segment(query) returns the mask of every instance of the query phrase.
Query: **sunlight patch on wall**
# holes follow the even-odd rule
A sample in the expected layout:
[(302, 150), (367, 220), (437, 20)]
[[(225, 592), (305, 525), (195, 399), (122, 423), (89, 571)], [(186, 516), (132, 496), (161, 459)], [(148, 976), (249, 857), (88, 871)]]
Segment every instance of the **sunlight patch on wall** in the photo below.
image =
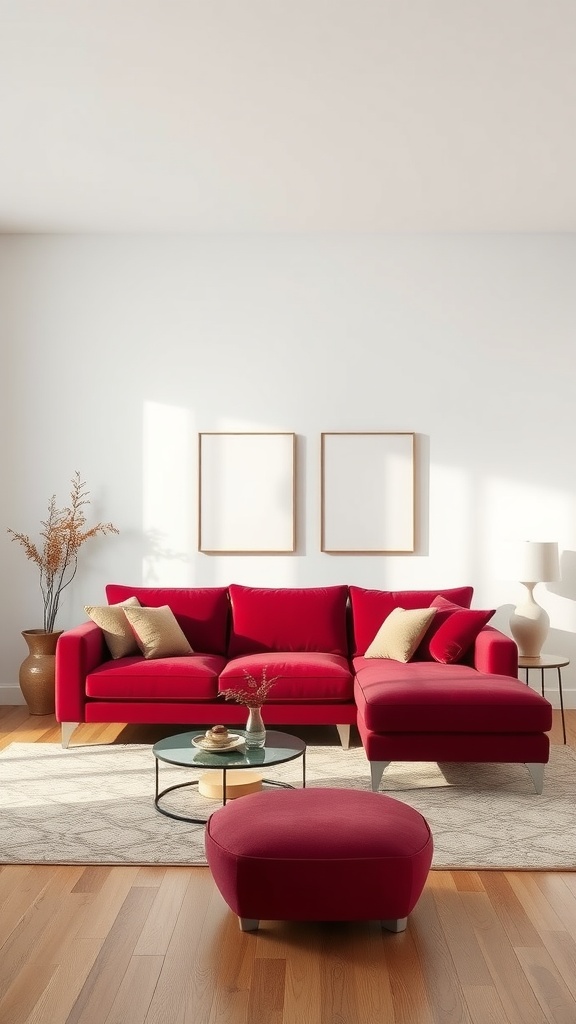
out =
[[(430, 564), (435, 578), (428, 578), (425, 585), (459, 585), (468, 583), (474, 578), (478, 553), (471, 542), (477, 531), (477, 513), (473, 493), (473, 483), (468, 471), (458, 468), (435, 464), (430, 469), (429, 557), (426, 561)], [(442, 566), (442, 578), (438, 580), (438, 569), (439, 559)]]
[(143, 558), (142, 577), (144, 585), (168, 584), (176, 586), (186, 586), (191, 584), (191, 557), (194, 527), (196, 520), (196, 459), (191, 447), (190, 410), (154, 402), (144, 402), (143, 414), (143, 528), (145, 540), (145, 553)]
[(483, 488), (485, 497), (484, 519), (486, 530), (504, 542), (523, 540), (551, 540), (560, 542), (574, 526), (570, 521), (572, 513), (572, 502), (566, 492), (515, 479), (494, 478), (486, 480)]
[[(494, 593), (499, 603), (517, 604), (524, 593), (512, 564), (517, 541), (557, 541), (560, 550), (574, 545), (574, 515), (573, 500), (566, 492), (515, 479), (494, 478), (484, 481), (481, 520), (490, 573), (493, 579)], [(541, 583), (537, 585), (536, 599), (548, 612), (557, 628), (574, 629), (574, 604), (553, 591), (562, 590), (562, 585)]]

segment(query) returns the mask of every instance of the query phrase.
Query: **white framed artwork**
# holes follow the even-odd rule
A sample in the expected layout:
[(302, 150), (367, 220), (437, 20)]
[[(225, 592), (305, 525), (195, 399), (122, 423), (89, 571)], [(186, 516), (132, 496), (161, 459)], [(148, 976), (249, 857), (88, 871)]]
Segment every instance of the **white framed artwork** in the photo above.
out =
[(321, 552), (346, 554), (411, 553), (415, 551), (415, 436), (413, 432), (324, 432), (321, 436)]
[(295, 519), (296, 435), (288, 432), (268, 433), (248, 432), (228, 433), (206, 432), (199, 434), (199, 485), (198, 550), (210, 554), (291, 553), (295, 551), (296, 541)]

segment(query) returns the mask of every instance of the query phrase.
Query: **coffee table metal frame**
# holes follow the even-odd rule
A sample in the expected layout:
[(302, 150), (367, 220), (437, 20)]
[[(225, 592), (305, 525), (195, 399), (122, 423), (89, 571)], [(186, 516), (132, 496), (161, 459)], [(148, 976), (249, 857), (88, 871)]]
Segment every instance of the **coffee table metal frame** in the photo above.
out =
[[(226, 805), (226, 770), (262, 769), (302, 758), (302, 787), (306, 788), (306, 743), (298, 737), (282, 732), (267, 730), (265, 747), (252, 749), (240, 747), (232, 751), (220, 753), (205, 751), (192, 745), (192, 738), (198, 735), (198, 730), (167, 737), (157, 742), (152, 749), (155, 760), (155, 807), (161, 813), (170, 818), (196, 824), (206, 824), (208, 818), (190, 817), (170, 811), (160, 805), (160, 801), (169, 793), (179, 789), (198, 787), (199, 779), (189, 780), (160, 790), (159, 775), (159, 761), (174, 766), (204, 770), (219, 770), (223, 772), (222, 805)], [(263, 779), (263, 784), (290, 789), (295, 787), (277, 780)]]

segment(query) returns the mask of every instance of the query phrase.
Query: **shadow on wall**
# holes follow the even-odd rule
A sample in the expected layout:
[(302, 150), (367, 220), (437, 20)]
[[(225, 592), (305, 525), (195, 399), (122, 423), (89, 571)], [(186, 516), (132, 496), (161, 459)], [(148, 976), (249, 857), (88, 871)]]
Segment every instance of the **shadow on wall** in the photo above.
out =
[[(509, 625), (510, 618), (514, 610), (514, 605), (510, 604), (498, 605), (493, 617), (490, 619), (488, 624), (508, 635), (511, 636)], [(473, 599), (472, 607), (475, 607), (475, 603)]]
[[(562, 637), (573, 646), (576, 642), (576, 551), (565, 550), (560, 558), (561, 580), (554, 582), (537, 584), (534, 591), (534, 600), (547, 609), (551, 622), (551, 628), (544, 645), (544, 650), (550, 650), (550, 642), (555, 636)], [(490, 622), (510, 635), (509, 620), (515, 608), (514, 603), (498, 606), (496, 614)]]
[[(564, 699), (565, 707), (576, 708), (576, 551), (565, 550), (560, 558), (561, 578), (558, 582), (537, 584), (534, 595), (535, 600), (547, 609), (552, 624), (543, 646), (543, 653), (569, 659), (569, 664), (562, 669)], [(509, 618), (514, 610), (514, 605), (508, 604), (499, 607), (491, 623), (510, 636)], [(545, 682), (546, 690), (545, 694), (555, 707), (559, 707), (555, 670), (549, 670), (546, 674)], [(540, 680), (535, 672), (531, 683), (535, 688), (540, 689)]]
[[(172, 564), (170, 575), (174, 577), (174, 564), (178, 567), (177, 573), (178, 585), (187, 586), (191, 562), (190, 555), (183, 551), (177, 551), (167, 546), (166, 542), (167, 538), (165, 533), (156, 529), (148, 529), (143, 536), (142, 575), (142, 585), (149, 586), (160, 585), (168, 564)], [(186, 578), (181, 582), (182, 576)]]
[[(570, 687), (576, 691), (576, 551), (566, 549), (561, 556), (561, 581), (545, 585), (549, 595), (547, 606), (551, 621), (551, 627), (544, 646), (545, 651), (569, 657), (572, 664), (565, 670)], [(576, 706), (575, 698), (570, 706)]]
[(547, 589), (552, 593), (576, 602), (576, 551), (566, 550), (562, 552), (560, 560), (561, 579), (558, 583), (547, 584)]

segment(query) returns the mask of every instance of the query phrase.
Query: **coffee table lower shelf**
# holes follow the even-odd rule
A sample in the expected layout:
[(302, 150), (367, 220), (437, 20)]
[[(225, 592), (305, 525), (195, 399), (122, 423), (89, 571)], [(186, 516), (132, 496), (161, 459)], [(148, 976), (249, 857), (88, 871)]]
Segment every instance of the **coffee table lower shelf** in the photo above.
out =
[[(154, 802), (156, 808), (161, 814), (174, 819), (190, 823), (199, 824), (207, 824), (208, 817), (199, 818), (182, 815), (168, 810), (160, 805), (159, 801), (169, 793), (180, 789), (197, 787), (199, 783), (199, 779), (186, 782), (171, 786), (156, 794)], [(262, 785), (291, 789), (297, 788), (292, 785), (274, 780), (262, 779)], [(223, 786), (222, 805), (225, 805), (227, 801), (226, 794), (226, 785), (224, 781)]]

